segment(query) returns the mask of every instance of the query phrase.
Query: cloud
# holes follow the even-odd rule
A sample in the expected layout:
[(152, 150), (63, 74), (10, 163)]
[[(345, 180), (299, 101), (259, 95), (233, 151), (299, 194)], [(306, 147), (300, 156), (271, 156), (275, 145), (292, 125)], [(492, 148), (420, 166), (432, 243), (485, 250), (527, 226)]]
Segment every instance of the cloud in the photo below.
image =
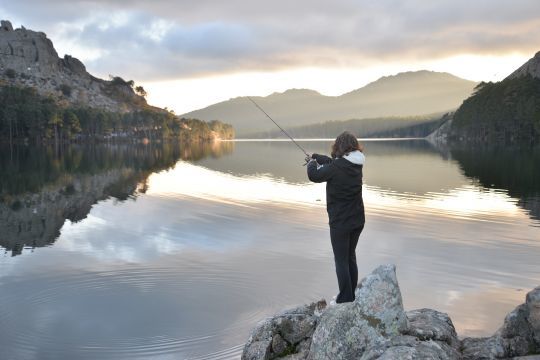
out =
[(56, 0), (47, 1), (27, 0), (4, 4), (5, 13), (16, 15), (29, 28), (45, 31), (60, 48), (60, 53), (69, 52), (85, 61), (89, 69), (102, 75), (110, 73), (120, 74), (140, 80), (178, 79), (205, 74), (252, 70), (256, 71), (308, 66), (332, 67), (339, 66), (357, 67), (380, 62), (430, 58), (435, 59), (467, 53), (482, 54), (533, 53), (538, 50), (537, 35), (540, 31), (540, 4), (537, 0), (495, 1), (450, 0), (431, 2), (420, 0), (398, 1), (343, 0), (339, 1), (308, 0), (263, 2), (244, 0), (219, 1), (215, 0), (153, 1), (132, 0), (127, 7), (126, 1), (78, 1)]

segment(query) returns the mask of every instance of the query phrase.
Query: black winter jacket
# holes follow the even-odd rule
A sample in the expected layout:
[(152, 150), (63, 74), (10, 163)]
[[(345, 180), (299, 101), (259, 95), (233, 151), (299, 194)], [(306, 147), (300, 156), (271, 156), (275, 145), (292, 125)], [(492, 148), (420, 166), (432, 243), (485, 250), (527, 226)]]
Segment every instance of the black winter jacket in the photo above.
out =
[(355, 154), (360, 156), (360, 161), (351, 162), (345, 157), (333, 159), (324, 155), (314, 154), (311, 157), (317, 161), (310, 161), (307, 167), (308, 178), (312, 181), (318, 183), (323, 182), (327, 182), (326, 187), (327, 209), (330, 227), (346, 230), (352, 230), (360, 227), (364, 225), (365, 221), (364, 207), (362, 195), (362, 184), (363, 154)]

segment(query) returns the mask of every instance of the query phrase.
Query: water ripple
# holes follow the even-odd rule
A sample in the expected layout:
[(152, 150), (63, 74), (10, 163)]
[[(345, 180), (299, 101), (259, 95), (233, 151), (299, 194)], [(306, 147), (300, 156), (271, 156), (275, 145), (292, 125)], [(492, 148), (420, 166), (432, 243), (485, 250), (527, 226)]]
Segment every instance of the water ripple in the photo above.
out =
[[(241, 350), (240, 339), (237, 346), (224, 349), (214, 348), (221, 338), (240, 332), (242, 337), (244, 330), (265, 315), (260, 295), (250, 290), (256, 286), (256, 280), (247, 274), (231, 269), (225, 271), (203, 272), (191, 263), (189, 267), (182, 267), (181, 277), (177, 268), (143, 268), (133, 267), (109, 271), (89, 272), (51, 277), (44, 275), (33, 278), (32, 282), (24, 285), (18, 282), (9, 293), (5, 290), (0, 296), (0, 308), (5, 309), (25, 309), (24, 313), (30, 316), (30, 323), (21, 327), (21, 311), (0, 311), (0, 326), (11, 331), (2, 331), (5, 343), (11, 343), (19, 355), (37, 352), (57, 358), (67, 358), (73, 354), (85, 358), (148, 358), (169, 354), (175, 354), (187, 359), (224, 359), (237, 358)], [(104, 306), (110, 305), (116, 311), (116, 297), (120, 297), (125, 306), (134, 307), (127, 312), (136, 317), (142, 312), (152, 312), (152, 296), (146, 298), (140, 293), (167, 293), (168, 297), (181, 299), (179, 307), (158, 310), (173, 312), (188, 312), (198, 305), (192, 290), (195, 284), (210, 288), (227, 289), (221, 300), (225, 309), (237, 297), (242, 299), (242, 303), (259, 303), (258, 307), (242, 313), (241, 317), (204, 327), (205, 332), (197, 334), (198, 329), (180, 329), (182, 324), (153, 324), (152, 335), (144, 336), (124, 336), (123, 332), (108, 337), (94, 331), (101, 328), (98, 322), (106, 320), (107, 311), (99, 312), (92, 305), (87, 306), (86, 300), (102, 302)], [(73, 309), (77, 311), (90, 311), (88, 315), (97, 321), (99, 325), (89, 324), (87, 329), (76, 329), (79, 325), (68, 316)], [(51, 328), (66, 320), (75, 332), (85, 333), (83, 341), (77, 336), (59, 338)], [(138, 302), (133, 306), (131, 301), (134, 297), (143, 298), (143, 302)], [(66, 304), (73, 304), (78, 302), (82, 305), (61, 308)], [(113, 321), (130, 321), (134, 320), (120, 318)], [(130, 331), (130, 333), (144, 333), (144, 331)], [(199, 354), (207, 349), (207, 354)], [(273, 300), (267, 299), (269, 305)]]

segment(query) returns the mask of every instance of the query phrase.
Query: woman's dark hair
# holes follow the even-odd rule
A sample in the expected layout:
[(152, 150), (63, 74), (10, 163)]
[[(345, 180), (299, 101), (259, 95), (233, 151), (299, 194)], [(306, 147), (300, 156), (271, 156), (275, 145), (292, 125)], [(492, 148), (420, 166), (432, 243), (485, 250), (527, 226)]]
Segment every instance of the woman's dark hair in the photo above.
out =
[(356, 138), (350, 131), (345, 131), (339, 135), (332, 146), (331, 157), (334, 158), (338, 158), (343, 156), (351, 152), (356, 150), (360, 150), (359, 144)]

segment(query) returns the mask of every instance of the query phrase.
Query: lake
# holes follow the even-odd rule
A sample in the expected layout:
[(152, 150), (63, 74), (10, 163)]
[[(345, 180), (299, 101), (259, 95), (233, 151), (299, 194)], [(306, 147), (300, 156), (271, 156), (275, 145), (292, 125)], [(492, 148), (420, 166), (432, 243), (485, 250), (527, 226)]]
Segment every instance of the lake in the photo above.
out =
[[(74, 145), (61, 149), (27, 147), (1, 148), (0, 169), (0, 359), (238, 359), (251, 328), (264, 317), (292, 306), (334, 296), (338, 292), (325, 207), (325, 185), (308, 183), (301, 151), (288, 141), (237, 141), (210, 144)], [(364, 194), (367, 221), (357, 248), (360, 278), (382, 263), (395, 263), (406, 310), (428, 307), (449, 313), (460, 336), (491, 335), (502, 323), (505, 314), (524, 301), (525, 294), (540, 282), (540, 149), (437, 148), (423, 140), (392, 140), (388, 141), (365, 141)], [(300, 142), (310, 152), (328, 153), (332, 141), (326, 140)]]

